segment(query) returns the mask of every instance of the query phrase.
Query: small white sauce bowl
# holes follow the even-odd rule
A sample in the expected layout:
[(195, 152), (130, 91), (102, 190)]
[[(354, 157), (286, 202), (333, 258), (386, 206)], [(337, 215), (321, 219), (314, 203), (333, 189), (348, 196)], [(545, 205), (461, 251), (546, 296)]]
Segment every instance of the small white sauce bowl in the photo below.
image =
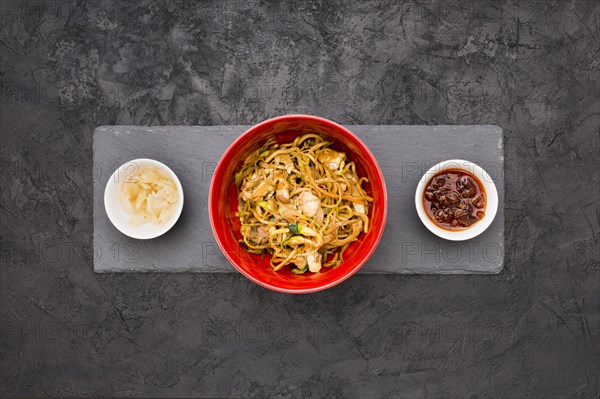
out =
[[(464, 160), (459, 160), (455, 159), (445, 161), (437, 164), (428, 170), (420, 180), (415, 193), (415, 203), (417, 212), (423, 224), (433, 233), (442, 238), (453, 241), (462, 241), (474, 238), (482, 233), (490, 226), (496, 215), (498, 206), (498, 196), (496, 187), (492, 179), (488, 173), (479, 166), (474, 163)], [(466, 171), (477, 177), (483, 186), (485, 193), (486, 206), (484, 218), (468, 228), (459, 230), (447, 230), (435, 224), (429, 217), (424, 207), (424, 192), (428, 183), (433, 176), (447, 169), (461, 169)]]
[[(177, 176), (169, 167), (158, 161), (151, 159), (142, 158), (129, 161), (120, 166), (111, 176), (107, 183), (104, 194), (104, 203), (106, 212), (111, 222), (119, 231), (128, 236), (137, 239), (150, 239), (155, 238), (164, 234), (174, 226), (181, 214), (184, 202), (183, 188)], [(121, 204), (120, 195), (121, 186), (126, 179), (134, 176), (141, 168), (153, 167), (158, 169), (166, 174), (172, 179), (176, 186), (178, 194), (178, 198), (174, 209), (170, 219), (163, 224), (145, 223), (137, 226), (133, 226), (128, 223), (132, 215), (125, 210)]]

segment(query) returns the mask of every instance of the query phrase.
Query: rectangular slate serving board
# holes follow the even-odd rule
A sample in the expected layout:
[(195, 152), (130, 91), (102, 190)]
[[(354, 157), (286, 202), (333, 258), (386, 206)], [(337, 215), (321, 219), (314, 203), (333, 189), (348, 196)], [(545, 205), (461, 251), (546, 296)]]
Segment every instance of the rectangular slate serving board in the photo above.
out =
[[(383, 171), (388, 192), (389, 205), (386, 228), (377, 250), (359, 273), (370, 274), (394, 274), (398, 273), (441, 274), (499, 273), (503, 267), (504, 255), (504, 162), (502, 129), (496, 126), (458, 126), (348, 125), (349, 129), (363, 140), (376, 157)], [(99, 273), (120, 272), (235, 272), (233, 266), (225, 259), (217, 245), (211, 230), (207, 208), (208, 192), (213, 172), (225, 149), (250, 126), (177, 126), (155, 127), (127, 126), (102, 126), (95, 130), (93, 140), (94, 211), (94, 270)], [(499, 208), (494, 222), (483, 234), (469, 241), (451, 242), (441, 239), (429, 232), (420, 221), (415, 210), (414, 195), (418, 181), (429, 168), (439, 162), (448, 159), (465, 159), (479, 164), (490, 174), (496, 184), (499, 196)], [(178, 176), (184, 188), (185, 202), (183, 212), (177, 224), (167, 234), (152, 240), (135, 240), (124, 235), (114, 228), (105, 214), (103, 196), (107, 180), (118, 166), (134, 158), (153, 158), (167, 164)]]

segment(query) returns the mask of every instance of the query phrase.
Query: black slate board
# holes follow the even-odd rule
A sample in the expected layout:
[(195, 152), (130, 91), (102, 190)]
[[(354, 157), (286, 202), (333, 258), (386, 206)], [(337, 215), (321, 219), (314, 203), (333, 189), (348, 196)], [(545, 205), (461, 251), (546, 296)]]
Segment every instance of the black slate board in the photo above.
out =
[[(376, 252), (359, 273), (376, 274), (402, 273), (443, 274), (499, 273), (503, 267), (504, 253), (504, 165), (502, 129), (496, 126), (390, 126), (348, 125), (349, 129), (360, 137), (373, 152), (383, 171), (388, 191), (389, 207), (385, 232)], [(99, 272), (236, 272), (218, 248), (211, 230), (207, 210), (208, 192), (213, 170), (226, 148), (249, 126), (178, 126), (156, 127), (126, 126), (103, 126), (95, 129), (93, 146), (94, 178), (94, 271)], [(465, 159), (479, 164), (490, 174), (496, 184), (499, 197), (499, 208), (494, 222), (482, 235), (466, 242), (448, 242), (430, 233), (419, 220), (414, 206), (414, 192), (419, 179), (433, 165), (446, 159)], [(184, 188), (185, 202), (183, 213), (173, 229), (161, 237), (147, 241), (131, 239), (114, 228), (105, 213), (103, 199), (105, 184), (112, 173), (119, 165), (136, 158), (153, 158), (165, 163), (177, 174)]]

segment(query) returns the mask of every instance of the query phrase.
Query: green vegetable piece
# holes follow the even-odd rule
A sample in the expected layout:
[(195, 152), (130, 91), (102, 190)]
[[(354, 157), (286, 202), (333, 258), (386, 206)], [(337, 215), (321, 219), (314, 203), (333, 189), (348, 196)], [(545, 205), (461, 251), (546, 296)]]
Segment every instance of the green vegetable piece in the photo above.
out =
[(295, 236), (293, 235), (291, 236), (285, 240), (283, 241), (282, 245), (283, 247), (287, 247), (287, 245)]
[(308, 266), (306, 266), (302, 269), (294, 268), (290, 271), (295, 274), (301, 274), (305, 273), (308, 269)]
[(259, 200), (261, 201), (257, 201), (257, 205), (264, 209), (268, 211), (273, 212), (274, 210), (271, 204), (268, 202), (264, 200)]
[(235, 174), (235, 183), (238, 184), (242, 182), (242, 172), (241, 170), (239, 171)]
[(298, 224), (294, 223), (289, 223), (288, 226), (289, 231), (293, 234), (300, 234), (299, 228)]

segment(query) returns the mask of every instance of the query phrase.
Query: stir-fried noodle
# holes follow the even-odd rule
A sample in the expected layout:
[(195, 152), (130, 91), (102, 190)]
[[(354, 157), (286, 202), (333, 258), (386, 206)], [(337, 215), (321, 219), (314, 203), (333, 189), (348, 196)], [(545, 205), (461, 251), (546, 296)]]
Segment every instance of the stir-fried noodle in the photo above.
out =
[(321, 271), (321, 266), (330, 267), (342, 263), (345, 249), (356, 240), (361, 232), (367, 233), (369, 228), (369, 209), (373, 200), (361, 186), (367, 179), (358, 177), (355, 164), (347, 159), (346, 154), (329, 149), (330, 142), (316, 134), (304, 134), (290, 143), (278, 145), (272, 140), (246, 158), (242, 168), (236, 175), (239, 202), (237, 215), (240, 219), (243, 242), (247, 251), (259, 254), (271, 253), (271, 266), (277, 271), (287, 265), (293, 265), (292, 272), (298, 274), (308, 271), (315, 273)]

